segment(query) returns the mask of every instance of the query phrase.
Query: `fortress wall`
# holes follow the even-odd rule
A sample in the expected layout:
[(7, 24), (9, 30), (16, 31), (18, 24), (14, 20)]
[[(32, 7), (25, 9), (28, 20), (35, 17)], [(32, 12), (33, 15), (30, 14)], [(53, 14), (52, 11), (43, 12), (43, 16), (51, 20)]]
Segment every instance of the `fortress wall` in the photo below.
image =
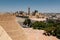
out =
[(9, 14), (0, 14), (0, 21), (8, 21), (15, 20), (16, 19), (15, 15)]
[(2, 27), (0, 25), (0, 40), (12, 40)]
[(6, 14), (2, 14), (4, 15), (0, 15), (0, 24), (2, 27), (7, 33), (11, 38), (13, 40), (27, 40), (26, 36), (22, 28), (16, 21), (16, 17), (14, 15)]

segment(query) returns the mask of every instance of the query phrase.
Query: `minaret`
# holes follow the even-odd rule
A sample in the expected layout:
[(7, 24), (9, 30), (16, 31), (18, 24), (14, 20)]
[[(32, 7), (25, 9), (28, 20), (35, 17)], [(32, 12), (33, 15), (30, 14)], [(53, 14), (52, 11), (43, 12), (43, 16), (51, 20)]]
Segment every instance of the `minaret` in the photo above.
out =
[(28, 7), (28, 15), (30, 15), (30, 7)]

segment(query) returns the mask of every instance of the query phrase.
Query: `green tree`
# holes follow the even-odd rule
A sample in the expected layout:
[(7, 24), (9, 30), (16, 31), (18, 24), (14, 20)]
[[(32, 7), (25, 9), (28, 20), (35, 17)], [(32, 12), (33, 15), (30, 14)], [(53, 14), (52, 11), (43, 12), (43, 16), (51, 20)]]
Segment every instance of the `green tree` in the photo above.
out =
[(41, 29), (46, 27), (46, 24), (44, 22), (40, 22), (36, 21), (37, 22), (32, 23), (32, 27), (35, 29)]
[(55, 31), (54, 32), (58, 39), (59, 38), (60, 40), (60, 27), (57, 27)]
[(24, 19), (26, 20), (22, 23), (25, 25), (26, 25), (30, 26), (31, 22), (31, 20), (29, 19)]

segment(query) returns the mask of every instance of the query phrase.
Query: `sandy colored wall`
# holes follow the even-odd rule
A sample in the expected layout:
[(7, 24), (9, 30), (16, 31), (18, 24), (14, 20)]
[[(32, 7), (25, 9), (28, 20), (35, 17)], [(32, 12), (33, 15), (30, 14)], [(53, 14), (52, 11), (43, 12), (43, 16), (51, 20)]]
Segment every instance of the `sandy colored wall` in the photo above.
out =
[(27, 40), (25, 33), (22, 28), (16, 21), (16, 17), (14, 15), (10, 15), (4, 14), (5, 15), (0, 15), (0, 24), (7, 33), (11, 38), (13, 40)]
[(2, 27), (0, 25), (0, 40), (12, 40)]

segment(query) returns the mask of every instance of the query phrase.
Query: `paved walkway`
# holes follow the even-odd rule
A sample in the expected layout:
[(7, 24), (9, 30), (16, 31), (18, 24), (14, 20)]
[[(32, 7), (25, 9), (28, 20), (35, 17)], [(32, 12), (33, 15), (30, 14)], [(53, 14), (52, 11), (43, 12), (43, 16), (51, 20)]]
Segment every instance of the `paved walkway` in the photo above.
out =
[[(0, 24), (2, 27), (6, 32), (12, 40), (27, 40), (24, 32), (22, 28), (16, 21), (16, 17), (14, 15), (10, 15), (4, 14), (5, 15), (0, 15)], [(3, 37), (3, 36), (2, 35), (2, 37)], [(7, 38), (7, 40), (8, 40), (8, 39)]]
[(23, 29), (25, 32), (28, 38), (28, 40), (59, 40), (55, 37), (51, 36), (47, 36), (43, 35), (43, 32), (45, 31), (41, 30), (35, 30), (31, 28), (23, 28)]

